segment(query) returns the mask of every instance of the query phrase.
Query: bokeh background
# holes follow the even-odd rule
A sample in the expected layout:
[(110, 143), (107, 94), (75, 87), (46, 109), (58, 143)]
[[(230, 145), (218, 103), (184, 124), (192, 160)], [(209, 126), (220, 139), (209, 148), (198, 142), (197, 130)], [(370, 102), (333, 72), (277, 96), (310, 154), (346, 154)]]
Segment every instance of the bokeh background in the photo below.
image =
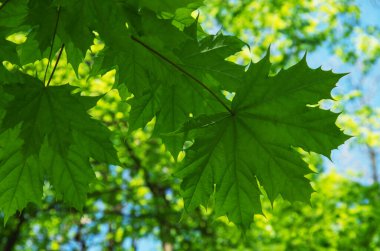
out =
[[(93, 116), (103, 121), (114, 133), (113, 140), (117, 148), (122, 165), (113, 167), (92, 161), (99, 182), (92, 184), (86, 205), (82, 213), (68, 207), (55, 198), (49, 184), (44, 187), (45, 198), (41, 205), (31, 205), (4, 224), (0, 224), (0, 250), (165, 250), (360, 250), (380, 250), (380, 191), (378, 170), (380, 163), (380, 31), (380, 0), (285, 0), (207, 0), (205, 6), (193, 15), (199, 17), (205, 30), (212, 33), (221, 32), (238, 36), (249, 44), (242, 52), (229, 59), (243, 64), (260, 59), (271, 45), (271, 59), (274, 64), (274, 73), (295, 63), (307, 52), (307, 60), (310, 66), (341, 73), (350, 72), (333, 91), (334, 100), (324, 100), (319, 103), (322, 109), (330, 109), (341, 114), (337, 123), (346, 133), (355, 136), (327, 157), (302, 152), (304, 159), (317, 174), (309, 176), (317, 193), (313, 193), (310, 205), (298, 203), (292, 205), (278, 198), (272, 207), (266, 198), (262, 198), (265, 216), (257, 215), (251, 227), (244, 235), (225, 218), (214, 219), (212, 208), (200, 208), (187, 216), (183, 212), (183, 204), (179, 190), (180, 181), (172, 176), (176, 164), (159, 139), (151, 135), (154, 120), (145, 128), (132, 132), (128, 130), (128, 100), (121, 100), (116, 90), (111, 90), (115, 75), (114, 70), (98, 77), (92, 73), (94, 60), (103, 47), (102, 42), (96, 39), (77, 75), (63, 57), (53, 80), (53, 84), (69, 83), (78, 87), (86, 95), (105, 95), (91, 112)], [(22, 67), (22, 71), (42, 78), (47, 63), (46, 59)], [(25, 34), (15, 34), (8, 39), (18, 44), (25, 42)]]

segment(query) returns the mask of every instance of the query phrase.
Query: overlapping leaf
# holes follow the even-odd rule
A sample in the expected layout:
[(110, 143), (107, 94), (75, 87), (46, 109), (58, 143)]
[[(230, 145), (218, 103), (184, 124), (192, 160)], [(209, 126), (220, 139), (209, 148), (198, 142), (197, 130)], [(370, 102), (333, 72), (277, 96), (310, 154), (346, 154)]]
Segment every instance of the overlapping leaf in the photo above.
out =
[(301, 147), (305, 150), (320, 153), (328, 156), (331, 150), (336, 148), (348, 138), (334, 125), (338, 115), (318, 108), (312, 108), (306, 105), (316, 103), (321, 99), (330, 97), (330, 92), (342, 75), (336, 74), (319, 69), (313, 70), (308, 67), (304, 58), (299, 63), (287, 70), (282, 71), (273, 77), (268, 76), (271, 68), (268, 55), (257, 64), (252, 64), (247, 72), (243, 83), (238, 90), (232, 104), (232, 114), (224, 113), (210, 117), (204, 117), (185, 126), (184, 130), (204, 127), (196, 132), (194, 145), (189, 149), (186, 164), (179, 170), (178, 175), (184, 179), (182, 186), (186, 209), (190, 210), (202, 203), (205, 207), (211, 195), (215, 193), (215, 205), (217, 215), (227, 215), (231, 221), (247, 229), (253, 218), (254, 213), (260, 213), (260, 195), (259, 184), (263, 187), (272, 202), (280, 194), (285, 200), (308, 202), (312, 189), (305, 175), (311, 172), (293, 147)]
[(89, 162), (89, 157), (108, 163), (118, 163), (116, 153), (110, 140), (110, 132), (97, 121), (93, 120), (86, 112), (94, 103), (95, 98), (83, 97), (71, 93), (75, 88), (68, 85), (52, 87), (45, 87), (37, 79), (28, 83), (5, 85), (4, 89), (9, 101), (3, 104), (3, 117), (1, 125), (0, 139), (0, 173), (0, 206), (7, 217), (17, 210), (21, 210), (28, 202), (38, 202), (41, 198), (42, 193), (43, 177), (46, 176), (57, 192), (67, 203), (79, 209), (83, 206), (88, 188), (88, 184), (93, 180), (94, 175)]

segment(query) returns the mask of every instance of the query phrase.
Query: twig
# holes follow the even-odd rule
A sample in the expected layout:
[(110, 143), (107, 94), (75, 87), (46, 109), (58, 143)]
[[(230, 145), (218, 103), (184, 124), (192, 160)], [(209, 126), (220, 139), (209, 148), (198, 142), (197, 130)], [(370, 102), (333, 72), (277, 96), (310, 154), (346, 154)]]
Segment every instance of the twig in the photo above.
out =
[(5, 7), (5, 5), (11, 0), (5, 0), (0, 7), (0, 10)]
[(47, 72), (50, 65), (52, 53), (55, 39), (57, 31), (59, 20), (60, 15), (60, 11), (61, 9), (59, 5), (57, 13), (57, 17), (54, 30), (52, 39), (51, 44), (50, 50), (49, 52), (48, 63), (45, 70), (44, 79), (44, 85), (46, 82)]
[(61, 56), (64, 48), (64, 44), (62, 44), (61, 48), (58, 55), (57, 59), (52, 72), (48, 81), (46, 85), (46, 87), (48, 87), (51, 81), (56, 69)]

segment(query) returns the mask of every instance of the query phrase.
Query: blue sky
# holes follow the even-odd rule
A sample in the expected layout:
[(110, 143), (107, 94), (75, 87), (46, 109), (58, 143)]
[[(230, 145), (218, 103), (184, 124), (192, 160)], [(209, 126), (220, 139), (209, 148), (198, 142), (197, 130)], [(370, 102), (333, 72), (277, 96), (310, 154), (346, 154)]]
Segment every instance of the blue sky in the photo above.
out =
[(380, 26), (380, 0), (361, 0), (356, 1), (362, 12), (362, 17), (361, 19), (363, 23), (370, 25), (375, 25)]

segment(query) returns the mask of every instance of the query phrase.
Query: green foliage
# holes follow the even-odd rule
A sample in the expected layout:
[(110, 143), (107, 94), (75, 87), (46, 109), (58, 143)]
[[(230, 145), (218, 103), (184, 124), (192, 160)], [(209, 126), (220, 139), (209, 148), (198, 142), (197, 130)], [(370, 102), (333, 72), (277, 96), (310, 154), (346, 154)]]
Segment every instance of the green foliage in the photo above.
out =
[[(335, 125), (337, 114), (310, 107), (321, 99), (330, 97), (330, 91), (342, 75), (311, 69), (307, 66), (305, 58), (296, 65), (273, 76), (269, 76), (270, 69), (269, 54), (257, 64), (251, 63), (248, 68), (226, 60), (240, 51), (245, 44), (236, 37), (221, 34), (207, 35), (190, 13), (200, 5), (200, 1), (166, 1), (162, 2), (140, 1), (74, 1), (10, 0), (3, 3), (0, 10), (1, 46), (2, 53), (0, 57), (5, 68), (0, 67), (1, 87), (5, 93), (1, 102), (0, 149), (0, 207), (7, 218), (17, 210), (22, 210), (28, 202), (38, 203), (42, 196), (42, 187), (45, 180), (52, 185), (58, 197), (78, 209), (82, 209), (90, 183), (95, 179), (88, 158), (109, 164), (119, 164), (107, 129), (88, 115), (87, 111), (96, 104), (97, 98), (82, 96), (73, 86), (59, 82), (49, 86), (64, 47), (68, 62), (78, 74), (81, 63), (94, 38), (99, 39), (104, 43), (104, 50), (92, 51), (94, 58), (90, 65), (92, 77), (117, 69), (114, 87), (131, 106), (129, 131), (144, 127), (155, 117), (154, 134), (160, 138), (176, 160), (186, 140), (195, 142), (187, 151), (184, 163), (178, 174), (183, 178), (183, 192), (187, 210), (193, 210), (200, 204), (206, 205), (210, 196), (214, 194), (216, 216), (227, 215), (231, 221), (246, 229), (253, 220), (253, 214), (261, 212), (260, 193), (265, 190), (272, 202), (279, 195), (290, 201), (308, 201), (312, 190), (305, 176), (310, 172), (300, 156), (292, 147), (297, 147), (327, 155), (347, 138)], [(34, 77), (28, 77), (26, 64), (48, 57), (60, 50), (48, 83), (44, 69)], [(8, 38), (18, 34), (24, 37), (23, 41)], [(231, 102), (231, 93), (237, 93)], [(14, 18), (9, 19), (10, 10)]]
[[(232, 103), (232, 114), (224, 113), (213, 119), (213, 123), (208, 122), (196, 133), (195, 142), (188, 152), (188, 159), (184, 168), (180, 171), (180, 175), (184, 180), (183, 186), (186, 209), (192, 209), (200, 204), (207, 205), (208, 198), (213, 194), (215, 185), (215, 204), (217, 216), (227, 215), (231, 221), (247, 228), (254, 213), (260, 213), (260, 191), (257, 181), (265, 190), (272, 203), (279, 194), (286, 200), (308, 202), (312, 191), (309, 180), (304, 176), (311, 172), (305, 163), (291, 146), (301, 147), (305, 150), (328, 155), (329, 151), (337, 147), (348, 138), (340, 134), (338, 128), (333, 129), (338, 115), (315, 108), (306, 107), (307, 102), (314, 103), (323, 98), (327, 98), (333, 85), (341, 76), (318, 69), (313, 71), (307, 67), (305, 58), (290, 69), (282, 71), (275, 76), (268, 77), (271, 66), (268, 55), (257, 64), (252, 64), (247, 71), (244, 81), (237, 91)], [(213, 179), (213, 185), (208, 181)]]
[(109, 138), (109, 131), (97, 121), (90, 118), (86, 111), (96, 103), (89, 98), (71, 94), (74, 88), (68, 85), (45, 87), (42, 82), (36, 82), (9, 85), (4, 87), (5, 91), (12, 97), (5, 108), (5, 115), (2, 122), (3, 140), (1, 147), (6, 150), (1, 159), (3, 165), (0, 186), (1, 192), (1, 199), (6, 220), (16, 210), (21, 210), (29, 200), (38, 203), (42, 195), (43, 176), (46, 176), (55, 189), (58, 195), (62, 196), (65, 201), (79, 209), (81, 208), (85, 199), (89, 184), (94, 177), (88, 158), (90, 157), (103, 162), (118, 164), (116, 153)]

